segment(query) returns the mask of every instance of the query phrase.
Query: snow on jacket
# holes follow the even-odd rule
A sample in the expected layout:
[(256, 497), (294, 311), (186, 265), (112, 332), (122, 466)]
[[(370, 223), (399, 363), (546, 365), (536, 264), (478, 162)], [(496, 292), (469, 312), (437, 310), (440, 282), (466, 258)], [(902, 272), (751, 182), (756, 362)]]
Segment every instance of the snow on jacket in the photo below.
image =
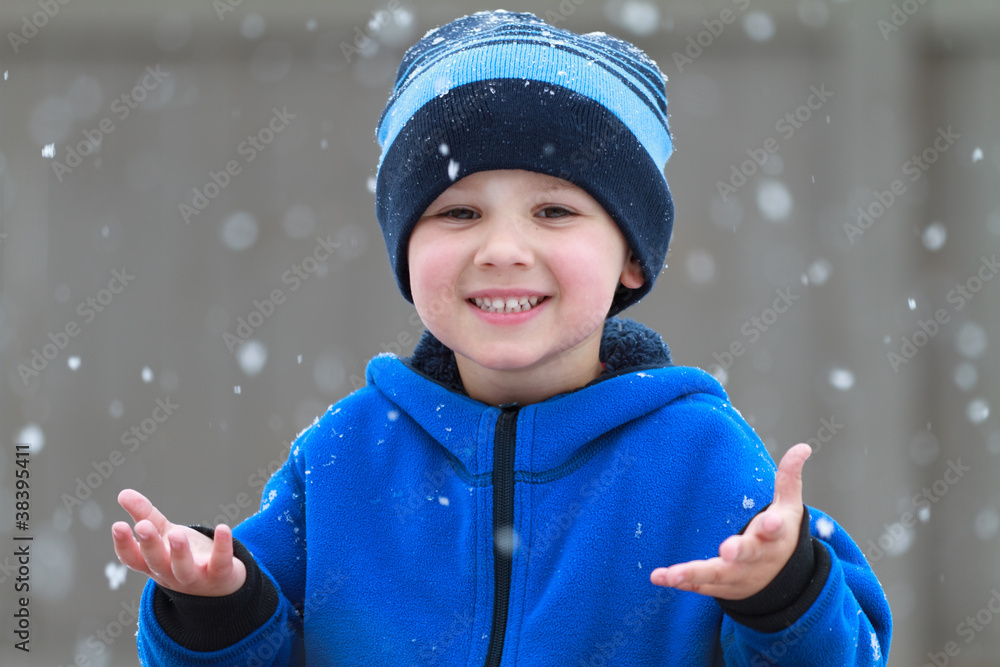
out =
[(720, 542), (740, 529), (772, 499), (776, 464), (714, 378), (700, 369), (673, 366), (660, 335), (633, 321), (614, 317), (606, 322), (600, 353), (605, 372), (589, 385), (530, 405), (489, 406), (464, 394), (452, 353), (426, 331), (412, 358), (378, 355), (366, 366), (367, 385), (339, 401), (294, 441), (287, 461), (264, 488), (259, 512), (234, 528), (238, 555), (248, 566), (248, 583), (227, 598), (201, 598), (168, 591), (149, 581), (142, 597), (137, 646), (143, 665), (311, 665), (476, 666), (485, 665), (552, 666), (783, 665), (836, 667), (886, 664), (891, 628), (890, 612), (881, 587), (857, 545), (830, 517), (810, 506), (793, 563), (808, 563), (805, 579), (777, 581), (743, 605), (653, 585), (649, 577), (653, 568), (717, 555)]

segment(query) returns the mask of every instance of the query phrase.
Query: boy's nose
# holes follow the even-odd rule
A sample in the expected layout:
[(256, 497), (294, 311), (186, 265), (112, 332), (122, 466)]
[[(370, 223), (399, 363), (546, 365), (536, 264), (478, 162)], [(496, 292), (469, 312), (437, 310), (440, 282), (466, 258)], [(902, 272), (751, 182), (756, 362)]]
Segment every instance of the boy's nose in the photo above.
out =
[(508, 219), (491, 221), (483, 226), (483, 237), (475, 257), (475, 265), (480, 266), (505, 266), (520, 265), (529, 266), (533, 264), (534, 255), (527, 243), (526, 232), (523, 225), (515, 220)]

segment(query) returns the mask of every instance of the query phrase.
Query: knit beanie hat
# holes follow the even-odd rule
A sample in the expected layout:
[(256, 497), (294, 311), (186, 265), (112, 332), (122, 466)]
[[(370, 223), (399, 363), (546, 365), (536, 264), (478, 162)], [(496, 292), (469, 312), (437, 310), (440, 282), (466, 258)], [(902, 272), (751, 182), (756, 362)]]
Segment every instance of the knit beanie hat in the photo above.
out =
[(642, 269), (644, 284), (636, 290), (618, 286), (608, 317), (619, 312), (648, 294), (664, 263), (672, 230), (673, 203), (663, 171), (672, 149), (663, 76), (655, 62), (632, 44), (601, 32), (577, 34), (550, 26), (533, 14), (499, 11), (468, 15), (429, 32), (407, 50), (398, 69), (393, 91), (379, 120), (376, 138), (382, 149), (376, 179), (376, 210), (399, 288), (411, 304), (407, 250), (410, 233), (428, 206), (451, 184), (474, 172), (499, 169), (521, 169), (552, 175), (576, 184), (594, 198), (617, 224)]

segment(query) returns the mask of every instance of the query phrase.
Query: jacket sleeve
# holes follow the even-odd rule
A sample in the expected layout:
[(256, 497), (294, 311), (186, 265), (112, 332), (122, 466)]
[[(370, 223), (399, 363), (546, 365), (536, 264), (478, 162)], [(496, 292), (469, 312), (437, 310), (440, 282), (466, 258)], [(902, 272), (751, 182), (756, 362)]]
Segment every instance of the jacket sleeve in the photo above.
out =
[[(304, 664), (302, 613), (305, 608), (304, 591), (306, 563), (304, 448), (313, 429), (308, 429), (293, 443), (287, 460), (264, 486), (259, 511), (233, 528), (234, 555), (247, 565), (247, 581), (239, 591), (224, 597), (192, 596), (165, 589), (149, 579), (141, 599), (137, 638), (140, 663), (145, 666), (224, 665), (259, 665), (263, 667), (287, 667)], [(192, 527), (212, 537), (213, 529)]]
[(813, 572), (810, 580), (795, 598), (763, 614), (738, 613), (731, 605), (723, 604), (722, 643), (726, 664), (730, 666), (763, 667), (773, 665), (821, 666), (834, 665), (849, 667), (886, 665), (891, 635), (891, 617), (889, 607), (879, 583), (860, 550), (848, 534), (828, 516), (815, 508), (808, 507), (810, 550), (813, 555)]

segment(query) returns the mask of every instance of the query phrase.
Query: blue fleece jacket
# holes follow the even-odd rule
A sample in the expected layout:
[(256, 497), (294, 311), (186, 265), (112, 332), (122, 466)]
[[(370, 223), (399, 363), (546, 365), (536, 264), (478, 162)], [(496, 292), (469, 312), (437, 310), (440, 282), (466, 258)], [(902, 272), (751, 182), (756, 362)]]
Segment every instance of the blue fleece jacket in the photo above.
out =
[[(606, 372), (587, 386), (534, 404), (493, 407), (467, 397), (461, 387), (451, 353), (426, 332), (413, 358), (378, 355), (366, 366), (367, 385), (338, 402), (294, 441), (288, 459), (264, 487), (260, 511), (233, 529), (250, 574), (245, 587), (227, 598), (196, 598), (165, 591), (150, 580), (142, 598), (137, 641), (143, 665), (308, 665), (573, 666), (762, 665), (837, 666), (886, 664), (891, 630), (890, 610), (874, 573), (849, 535), (823, 512), (809, 507), (798, 554), (808, 553), (809, 571), (789, 599), (772, 585), (771, 599), (753, 607), (728, 606), (712, 598), (650, 584), (652, 568), (717, 555), (720, 542), (741, 529), (773, 496), (775, 462), (711, 375), (696, 368), (669, 365), (669, 352), (658, 335), (632, 320), (612, 318), (606, 324), (601, 350)], [(185, 630), (182, 616), (200, 605), (218, 622)], [(219, 646), (192, 639), (198, 632), (224, 638)]]

